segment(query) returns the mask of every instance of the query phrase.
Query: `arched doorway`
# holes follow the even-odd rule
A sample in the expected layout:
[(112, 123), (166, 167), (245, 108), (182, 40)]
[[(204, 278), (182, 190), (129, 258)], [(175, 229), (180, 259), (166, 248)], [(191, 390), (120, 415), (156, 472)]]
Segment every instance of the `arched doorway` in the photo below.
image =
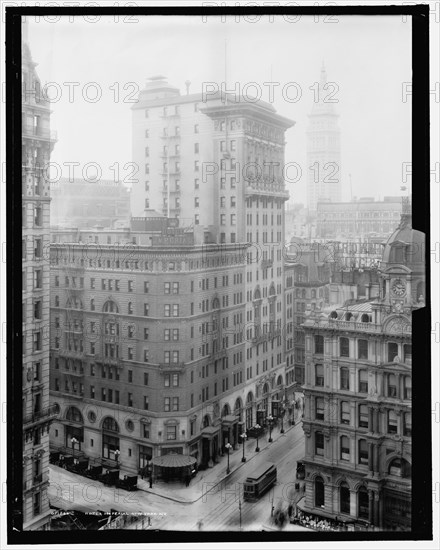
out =
[(350, 492), (348, 484), (346, 482), (342, 482), (340, 485), (339, 492), (340, 508), (340, 512), (346, 514), (350, 514)]
[(240, 422), (242, 421), (242, 401), (240, 397), (238, 397), (235, 402), (234, 408), (234, 412), (235, 416), (237, 416)]
[(322, 477), (318, 476), (315, 479), (315, 507), (321, 507), (325, 505), (325, 501), (324, 482)]
[(369, 520), (369, 505), (368, 492), (365, 486), (360, 486), (358, 493), (358, 518)]

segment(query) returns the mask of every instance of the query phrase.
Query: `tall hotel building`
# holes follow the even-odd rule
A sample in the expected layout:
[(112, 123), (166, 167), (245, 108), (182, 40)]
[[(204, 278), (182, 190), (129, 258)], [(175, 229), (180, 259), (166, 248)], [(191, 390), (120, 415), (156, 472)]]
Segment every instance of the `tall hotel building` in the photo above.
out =
[(308, 171), (307, 194), (307, 206), (310, 212), (316, 212), (319, 201), (341, 202), (341, 170), (340, 133), (338, 122), (339, 115), (336, 113), (334, 105), (337, 101), (337, 88), (335, 83), (327, 82), (327, 74), (323, 65), (321, 72), (319, 85), (315, 88), (313, 108), (309, 116), (309, 127), (307, 133), (307, 167)]
[(22, 297), (23, 359), (22, 365), (23, 403), (23, 530), (45, 529), (49, 522), (49, 504), (47, 496), (49, 457), (49, 427), (55, 411), (49, 406), (49, 285), (50, 269), (48, 255), (50, 238), (49, 227), (50, 192), (48, 179), (44, 177), (44, 168), (50, 159), (50, 154), (55, 142), (54, 135), (50, 130), (50, 110), (48, 102), (42, 97), (40, 83), (26, 38), (26, 26), (23, 27), (24, 37), (22, 55)]
[(424, 306), (424, 234), (412, 229), (409, 214), (403, 214), (401, 223), (385, 245), (379, 272), (379, 297), (350, 300), (331, 310), (310, 315), (303, 325), (306, 337), (306, 378), (304, 387), (305, 407), (303, 427), (306, 437), (305, 463), (306, 475), (306, 496), (301, 508), (306, 512), (360, 526), (386, 530), (409, 530), (411, 526), (411, 407), (412, 361), (411, 320), (413, 310)]
[[(269, 104), (228, 97), (227, 103), (218, 95), (204, 99), (201, 94), (181, 95), (161, 77), (150, 80), (133, 109), (133, 158), (144, 175), (131, 191), (132, 224), (129, 234), (97, 235), (89, 239), (98, 252), (87, 258), (78, 237), (68, 245), (53, 245), (53, 284), (52, 325), (52, 398), (60, 408), (60, 421), (53, 425), (52, 445), (70, 448), (73, 436), (77, 451), (112, 465), (117, 459), (125, 470), (136, 472), (151, 458), (171, 452), (195, 455), (199, 463), (211, 467), (228, 441), (236, 447), (241, 431), (277, 413), (285, 391), (285, 365), (282, 328), (284, 322), (283, 279), (284, 203), (288, 197), (282, 177), (285, 132), (294, 122), (278, 115)], [(166, 216), (166, 224), (157, 234), (148, 234), (148, 213), (153, 209)]]

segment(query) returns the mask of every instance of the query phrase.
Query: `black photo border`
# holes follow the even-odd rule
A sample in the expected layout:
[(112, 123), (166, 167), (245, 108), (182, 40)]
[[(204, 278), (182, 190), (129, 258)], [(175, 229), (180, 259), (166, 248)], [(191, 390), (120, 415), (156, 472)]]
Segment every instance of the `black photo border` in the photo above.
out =
[[(6, 95), (7, 169), (6, 173), (7, 241), (7, 438), (7, 500), (8, 544), (148, 543), (249, 542), (407, 540), (432, 540), (431, 377), (430, 236), (429, 99), (429, 5), (340, 6), (220, 7), (199, 6), (129, 7), (6, 7)], [(204, 532), (154, 531), (147, 534), (136, 530), (75, 531), (73, 537), (71, 531), (21, 531), (19, 511), (22, 504), (22, 369), (17, 366), (22, 364), (21, 257), (21, 138), (21, 17), (26, 16), (106, 16), (113, 15), (150, 16), (155, 15), (174, 16), (269, 15), (309, 15), (408, 16), (412, 22), (412, 62), (413, 76), (412, 99), (412, 195), (413, 227), (426, 234), (426, 307), (413, 312), (413, 340), (417, 369), (413, 377), (413, 419), (414, 429), (412, 439), (412, 530), (408, 532), (312, 532)]]

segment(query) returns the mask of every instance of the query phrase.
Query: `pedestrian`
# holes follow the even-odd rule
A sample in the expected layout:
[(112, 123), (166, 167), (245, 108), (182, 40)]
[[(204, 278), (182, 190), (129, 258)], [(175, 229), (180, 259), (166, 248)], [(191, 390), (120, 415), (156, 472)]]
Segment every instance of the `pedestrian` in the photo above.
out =
[(293, 508), (292, 504), (289, 504), (288, 509), (288, 516), (291, 517), (292, 515)]
[(185, 478), (186, 486), (187, 487), (188, 487), (190, 483), (190, 475), (186, 475), (186, 480)]
[(152, 474), (150, 474), (149, 481), (149, 486), (151, 489), (153, 485), (153, 481)]

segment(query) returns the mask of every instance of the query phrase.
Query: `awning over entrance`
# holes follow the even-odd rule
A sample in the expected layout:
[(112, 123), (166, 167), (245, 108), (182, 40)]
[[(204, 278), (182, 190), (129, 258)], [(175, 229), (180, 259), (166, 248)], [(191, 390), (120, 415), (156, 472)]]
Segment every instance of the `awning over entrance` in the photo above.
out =
[(153, 465), (158, 466), (164, 468), (182, 468), (192, 466), (196, 463), (196, 459), (194, 457), (186, 455), (171, 453), (163, 456), (155, 457), (152, 460)]
[(220, 426), (206, 426), (201, 432), (201, 436), (204, 437), (212, 438), (214, 436), (219, 432)]
[(230, 426), (239, 421), (239, 417), (234, 415), (228, 415), (222, 418), (222, 425), (225, 426)]

